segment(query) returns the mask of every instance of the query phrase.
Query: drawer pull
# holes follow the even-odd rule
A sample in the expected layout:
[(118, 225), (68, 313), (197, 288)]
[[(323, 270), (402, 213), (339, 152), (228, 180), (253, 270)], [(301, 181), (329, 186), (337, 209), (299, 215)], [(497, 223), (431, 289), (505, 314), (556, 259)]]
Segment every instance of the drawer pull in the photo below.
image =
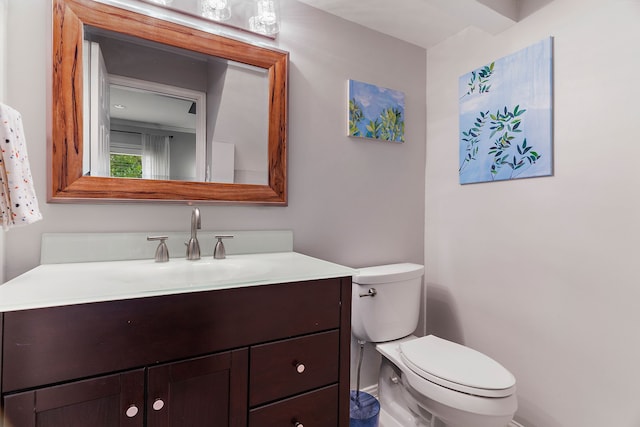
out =
[(294, 421), (294, 427), (304, 427), (302, 423), (298, 421)]
[(137, 415), (139, 411), (136, 405), (133, 404), (129, 406), (125, 413), (128, 418), (132, 418), (136, 416)]
[(152, 408), (156, 411), (157, 411), (161, 410), (164, 406), (164, 402), (162, 399), (158, 398), (153, 402)]
[(302, 374), (305, 370), (306, 368), (304, 364), (299, 362), (295, 362), (297, 363), (294, 363), (296, 370), (296, 371), (298, 374)]

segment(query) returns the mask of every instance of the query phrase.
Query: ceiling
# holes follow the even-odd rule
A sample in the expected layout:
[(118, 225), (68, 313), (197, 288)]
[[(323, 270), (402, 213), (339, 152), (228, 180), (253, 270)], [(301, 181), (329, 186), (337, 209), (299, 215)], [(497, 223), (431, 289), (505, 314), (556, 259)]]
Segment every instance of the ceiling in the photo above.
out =
[(110, 118), (124, 120), (132, 124), (136, 123), (144, 127), (192, 133), (196, 133), (196, 114), (190, 114), (190, 110), (194, 101), (154, 92), (129, 88), (111, 84), (110, 89)]
[(499, 33), (554, 0), (298, 0), (304, 3), (345, 19), (427, 49), (468, 27), (475, 27), (492, 34)]

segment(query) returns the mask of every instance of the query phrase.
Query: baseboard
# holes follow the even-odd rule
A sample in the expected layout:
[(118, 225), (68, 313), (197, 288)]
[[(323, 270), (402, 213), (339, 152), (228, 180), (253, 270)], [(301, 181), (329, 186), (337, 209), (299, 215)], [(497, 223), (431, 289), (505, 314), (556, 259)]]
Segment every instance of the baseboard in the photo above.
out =
[(375, 384), (373, 385), (365, 388), (361, 388), (361, 391), (369, 394), (377, 398), (378, 396), (378, 388), (377, 384)]

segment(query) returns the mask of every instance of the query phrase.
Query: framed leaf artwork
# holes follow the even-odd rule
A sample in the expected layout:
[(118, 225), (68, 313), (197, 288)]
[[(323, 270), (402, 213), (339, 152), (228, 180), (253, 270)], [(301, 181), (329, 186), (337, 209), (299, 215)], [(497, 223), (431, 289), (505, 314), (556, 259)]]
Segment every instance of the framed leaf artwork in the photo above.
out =
[(404, 92), (354, 80), (348, 80), (348, 96), (349, 100), (348, 111), (348, 136), (368, 138), (401, 143), (405, 141), (404, 131), (405, 127), (405, 97)]
[(459, 78), (459, 179), (461, 184), (507, 180), (551, 175), (553, 162), (552, 139), (552, 38), (550, 37), (533, 45), (467, 73)]

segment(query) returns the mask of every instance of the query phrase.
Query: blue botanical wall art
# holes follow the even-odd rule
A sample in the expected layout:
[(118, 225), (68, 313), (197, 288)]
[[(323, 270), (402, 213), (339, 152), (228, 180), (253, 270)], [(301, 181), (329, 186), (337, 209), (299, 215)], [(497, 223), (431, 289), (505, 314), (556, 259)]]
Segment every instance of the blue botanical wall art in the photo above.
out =
[(404, 142), (405, 116), (405, 97), (403, 92), (349, 79), (348, 95), (349, 101), (349, 124), (348, 135), (352, 136), (399, 142)]
[(459, 179), (462, 184), (552, 175), (552, 38), (550, 37), (513, 54), (490, 63), (459, 77), (460, 138), (459, 145)]

